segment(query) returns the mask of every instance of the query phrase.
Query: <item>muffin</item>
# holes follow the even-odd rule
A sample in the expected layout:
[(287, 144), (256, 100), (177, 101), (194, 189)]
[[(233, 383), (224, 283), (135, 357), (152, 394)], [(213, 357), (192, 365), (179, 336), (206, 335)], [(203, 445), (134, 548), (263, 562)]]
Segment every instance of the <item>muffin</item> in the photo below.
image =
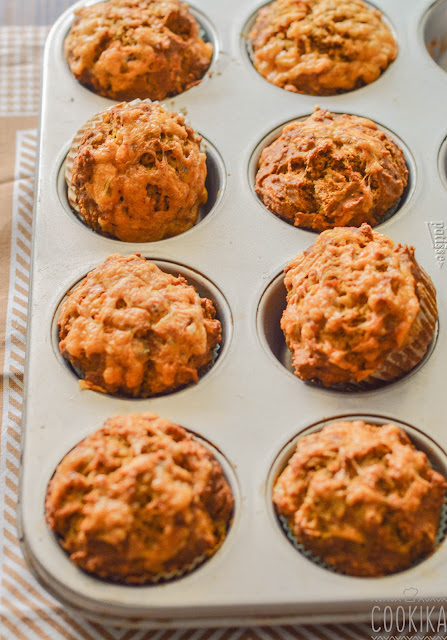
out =
[(213, 53), (213, 46), (201, 40), (199, 24), (190, 13), (186, 4), (177, 0), (110, 0), (79, 8), (75, 13), (75, 18), (64, 44), (64, 50), (70, 69), (79, 82), (99, 95), (116, 100), (131, 100), (136, 98), (158, 100), (181, 93), (199, 83), (210, 64)]
[(397, 206), (408, 180), (408, 172), (403, 153), (390, 136), (386, 135), (374, 122), (366, 118), (346, 114), (336, 115), (317, 107), (313, 114), (304, 120), (293, 122), (285, 126), (280, 136), (263, 150), (259, 162), (255, 186), (256, 193), (268, 209), (294, 226), (320, 231), (337, 226), (359, 226), (365, 222), (374, 226)]
[(182, 427), (151, 413), (111, 417), (103, 425), (72, 449), (59, 464), (48, 486), (45, 505), (47, 522), (74, 563), (84, 570), (102, 578), (127, 583), (144, 583), (181, 575), (215, 553), (224, 540), (233, 513), (233, 495), (221, 467), (210, 451)]
[(176, 277), (159, 269), (156, 265), (136, 254), (126, 257), (115, 253), (97, 267), (68, 295), (61, 308), (58, 320), (60, 352), (83, 378), (80, 382), (81, 388), (133, 397), (145, 397), (173, 391), (198, 380), (199, 376), (212, 362), (215, 348), (221, 341), (221, 325), (216, 316), (216, 310), (211, 300), (200, 297), (196, 290), (181, 276)]
[(200, 206), (208, 200), (205, 184), (207, 174), (206, 155), (200, 151), (201, 137), (184, 123), (184, 117), (176, 113), (170, 113), (157, 103), (138, 102), (131, 104), (122, 103), (95, 117), (84, 126), (75, 138), (67, 159), (66, 176), (70, 204), (86, 224), (96, 232), (128, 242), (141, 242), (156, 241), (183, 233), (197, 222)]
[(345, 388), (350, 385), (360, 388), (379, 385), (397, 379), (409, 371), (422, 360), (435, 333), (437, 319), (436, 292), (430, 278), (414, 259), (414, 247), (393, 244), (392, 239), (373, 231), (367, 224), (360, 227), (337, 228), (323, 232), (312, 246), (292, 260), (285, 269), (285, 285), (287, 289), (287, 305), (282, 316), (281, 325), (288, 346), (292, 353), (292, 360), (296, 375), (301, 379), (321, 382), (326, 386), (340, 385)]
[(277, 0), (260, 9), (256, 21), (250, 34), (254, 65), (258, 72), (271, 83), (292, 92), (322, 96), (335, 94), (355, 89), (375, 81), (397, 56), (398, 48), (389, 27), (382, 21), (381, 12), (368, 6), (360, 0)]
[(318, 432), (299, 438), (295, 452), (274, 485), (273, 498), (278, 514), (285, 519), (295, 539), (314, 555), (338, 571), (355, 576), (382, 576), (406, 569), (433, 551), (437, 536), (447, 483), (441, 474), (432, 469), (425, 453), (416, 449), (404, 431), (392, 423), (379, 426), (357, 420), (331, 423)]

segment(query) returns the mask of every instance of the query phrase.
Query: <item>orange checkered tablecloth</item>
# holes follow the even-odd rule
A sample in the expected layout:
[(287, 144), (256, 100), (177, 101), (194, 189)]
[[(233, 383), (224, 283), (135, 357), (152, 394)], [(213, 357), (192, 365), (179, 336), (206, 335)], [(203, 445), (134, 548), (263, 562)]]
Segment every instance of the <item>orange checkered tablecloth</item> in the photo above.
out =
[[(71, 615), (42, 589), (28, 570), (21, 553), (16, 527), (25, 351), (27, 324), (27, 305), (32, 235), (34, 173), (35, 168), (41, 58), (49, 24), (70, 4), (71, 0), (0, 0), (0, 125), (0, 364), (2, 373), (0, 379), (0, 408), (2, 418), (0, 440), (0, 640), (196, 640), (344, 640), (378, 638), (368, 624), (303, 626), (162, 631), (135, 631), (100, 626)], [(393, 637), (391, 633), (381, 637)]]

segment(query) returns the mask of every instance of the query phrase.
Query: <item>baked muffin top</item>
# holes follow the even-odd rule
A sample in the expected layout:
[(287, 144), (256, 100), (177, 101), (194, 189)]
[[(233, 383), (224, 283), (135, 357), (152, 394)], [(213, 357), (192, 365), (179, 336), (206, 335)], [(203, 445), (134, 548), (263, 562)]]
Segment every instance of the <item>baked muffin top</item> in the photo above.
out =
[(233, 495), (221, 467), (210, 451), (183, 428), (153, 414), (135, 414), (108, 419), (102, 428), (94, 432), (73, 448), (59, 464), (49, 484), (46, 499), (46, 519), (72, 561), (85, 570), (103, 578), (131, 583), (141, 583), (168, 577), (172, 573), (184, 572), (216, 551), (224, 539), (233, 512)]
[(201, 40), (199, 24), (190, 13), (186, 4), (177, 0), (109, 0), (78, 9), (75, 13), (75, 18), (64, 45), (65, 54), (71, 70), (79, 82), (100, 95), (117, 100), (131, 100), (136, 98), (158, 100), (183, 92), (198, 83), (209, 66), (213, 52), (213, 46)]
[(126, 257), (114, 253), (97, 267), (70, 293), (61, 308), (58, 322), (61, 354), (85, 377), (79, 382), (83, 388), (135, 397), (145, 397), (174, 390), (192, 382), (197, 382), (200, 372), (212, 362), (214, 348), (221, 342), (221, 327), (212, 300), (200, 297), (196, 290), (181, 276), (176, 277), (159, 269), (156, 265), (136, 254)]
[[(323, 232), (312, 246), (289, 263), (285, 270), (285, 283), (287, 290), (287, 306), (282, 316), (281, 327), (293, 356), (293, 363), (297, 375), (304, 380), (317, 379), (328, 386), (349, 381), (359, 382), (374, 373), (392, 352), (404, 346), (421, 309), (420, 299), (429, 295), (436, 309), (434, 287), (428, 277), (417, 264), (414, 258), (414, 247), (395, 245), (389, 238), (372, 230), (367, 224), (360, 227), (337, 228)], [(426, 336), (424, 353), (433, 335)]]
[(380, 426), (368, 424), (361, 420), (333, 422), (318, 432), (299, 438), (295, 452), (274, 485), (273, 497), (278, 513), (286, 518), (291, 530), (299, 542), (334, 568), (346, 573), (359, 576), (379, 576), (403, 570), (433, 550), (439, 527), (441, 510), (447, 485), (443, 476), (431, 468), (425, 453), (416, 449), (402, 429), (392, 424)]
[(253, 49), (253, 62), (258, 72), (271, 83), (290, 91), (313, 95), (330, 95), (354, 89), (375, 81), (396, 57), (398, 49), (390, 29), (382, 20), (382, 14), (359, 0), (276, 0), (260, 9), (250, 36)]
[(408, 171), (403, 153), (393, 140), (372, 121), (366, 118), (344, 114), (336, 115), (317, 107), (313, 114), (304, 120), (293, 122), (285, 126), (280, 136), (263, 150), (259, 162), (255, 188), (258, 195), (269, 209), (278, 216), (297, 226), (321, 231), (336, 226), (359, 226), (364, 222), (373, 225), (378, 224), (386, 213), (397, 204), (407, 183)]
[(155, 241), (182, 233), (191, 227), (197, 221), (200, 205), (208, 200), (205, 185), (207, 171), (205, 154), (200, 151), (201, 138), (184, 121), (184, 117), (176, 113), (170, 113), (157, 103), (140, 102), (135, 104), (120, 104), (106, 111), (84, 127), (81, 139), (75, 143), (75, 156), (67, 176), (73, 206), (89, 227), (100, 233), (116, 237), (123, 241), (138, 242)]

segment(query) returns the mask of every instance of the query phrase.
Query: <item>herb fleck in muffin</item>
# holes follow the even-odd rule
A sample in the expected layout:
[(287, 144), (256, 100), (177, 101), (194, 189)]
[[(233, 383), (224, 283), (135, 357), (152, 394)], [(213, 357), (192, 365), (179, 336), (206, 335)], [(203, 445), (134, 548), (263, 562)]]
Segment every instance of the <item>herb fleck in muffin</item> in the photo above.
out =
[(216, 316), (216, 310), (211, 300), (200, 297), (196, 290), (181, 276), (176, 277), (163, 271), (137, 254), (126, 257), (115, 253), (88, 274), (86, 278), (68, 295), (61, 309), (58, 322), (61, 353), (83, 377), (80, 383), (82, 388), (134, 397), (145, 397), (173, 391), (198, 380), (200, 375), (212, 362), (214, 349), (221, 341), (221, 325)]
[(294, 536), (305, 548), (337, 570), (356, 576), (384, 576), (407, 568), (434, 550), (447, 483), (442, 475), (431, 468), (425, 453), (416, 449), (402, 429), (392, 424), (377, 426), (356, 420), (331, 423), (318, 432), (299, 438), (294, 455), (275, 483), (272, 497), (278, 513), (285, 518)]
[(71, 70), (80, 83), (100, 95), (117, 100), (131, 100), (136, 98), (158, 100), (178, 94), (199, 83), (210, 64), (214, 47), (201, 39), (199, 25), (188, 9), (186, 4), (177, 0), (109, 0), (78, 9), (75, 13), (75, 18), (64, 45), (65, 54)]
[(207, 174), (206, 155), (200, 151), (201, 137), (185, 124), (183, 116), (168, 112), (157, 103), (138, 102), (134, 104), (120, 104), (100, 114), (86, 125), (76, 137), (68, 157), (66, 174), (70, 204), (89, 227), (102, 234), (115, 237), (123, 241), (136, 242), (155, 241), (180, 234), (192, 227), (197, 222), (200, 205), (207, 201), (205, 183)]
[(260, 9), (250, 36), (253, 52), (253, 63), (260, 74), (273, 84), (290, 91), (312, 95), (330, 95), (355, 89), (375, 81), (397, 56), (398, 47), (388, 26), (384, 23), (380, 12), (369, 7), (360, 0), (277, 0)]
[(397, 379), (412, 369), (422, 360), (435, 333), (437, 317), (436, 294), (432, 281), (415, 260), (413, 247), (394, 244), (390, 238), (373, 231), (367, 224), (360, 227), (337, 228), (323, 232), (312, 246), (289, 263), (285, 270), (285, 283), (287, 290), (287, 306), (282, 316), (281, 327), (290, 350), (296, 375), (302, 379), (322, 382), (325, 386), (340, 385), (376, 386)]
[(364, 222), (373, 226), (378, 224), (388, 212), (397, 206), (408, 180), (408, 171), (403, 153), (391, 137), (386, 134), (372, 121), (366, 118), (344, 114), (336, 115), (317, 107), (313, 114), (304, 120), (293, 122), (285, 126), (280, 136), (262, 151), (256, 178), (256, 192), (268, 209), (288, 222), (297, 226), (320, 231), (337, 226), (359, 226)]
[(221, 467), (210, 451), (183, 428), (153, 414), (135, 414), (108, 419), (102, 428), (94, 432), (73, 448), (59, 464), (49, 484), (46, 497), (46, 520), (72, 561), (81, 568), (102, 578), (127, 583), (144, 583), (181, 575), (190, 570), (215, 552), (224, 541), (233, 511), (233, 495)]

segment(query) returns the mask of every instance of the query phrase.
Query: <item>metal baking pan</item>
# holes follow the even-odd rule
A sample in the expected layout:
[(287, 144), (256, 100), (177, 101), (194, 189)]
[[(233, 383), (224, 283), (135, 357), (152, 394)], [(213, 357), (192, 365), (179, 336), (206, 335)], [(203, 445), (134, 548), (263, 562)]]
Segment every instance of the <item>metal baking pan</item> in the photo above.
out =
[[(368, 618), (373, 599), (402, 599), (405, 588), (418, 588), (418, 596), (432, 602), (446, 594), (447, 546), (444, 542), (433, 555), (413, 568), (385, 578), (352, 578), (324, 570), (297, 552), (286, 538), (273, 514), (269, 489), (282, 451), (297, 434), (319, 422), (342, 415), (371, 415), (408, 424), (418, 431), (429, 452), (436, 449), (437, 464), (446, 473), (445, 385), (447, 296), (447, 237), (446, 134), (447, 75), (426, 50), (442, 57), (442, 38), (447, 32), (447, 0), (430, 7), (426, 0), (376, 0), (392, 27), (400, 49), (397, 59), (375, 83), (344, 95), (317, 98), (287, 92), (266, 82), (251, 65), (245, 37), (260, 0), (193, 0), (193, 7), (216, 51), (210, 70), (199, 85), (163, 103), (170, 110), (186, 112), (189, 123), (215, 147), (213, 180), (218, 181), (215, 205), (194, 228), (177, 237), (153, 243), (129, 244), (101, 237), (87, 229), (68, 209), (61, 170), (71, 139), (88, 118), (114, 104), (82, 87), (72, 76), (63, 57), (63, 41), (73, 17), (72, 9), (63, 15), (51, 31), (45, 51), (27, 360), (24, 433), (20, 510), (21, 539), (25, 555), (38, 580), (67, 607), (97, 621), (139, 628), (356, 620)], [(292, 227), (266, 210), (253, 191), (253, 154), (259, 153), (259, 144), (285, 122), (311, 114), (316, 103), (331, 110), (370, 117), (404, 142), (410, 173), (410, 188), (400, 209), (377, 229), (396, 241), (416, 246), (416, 258), (432, 277), (438, 292), (439, 332), (430, 354), (414, 374), (378, 390), (359, 393), (339, 393), (303, 383), (288, 370), (278, 323), (286, 295), (278, 276), (286, 263), (315, 240), (316, 234)], [(187, 576), (163, 585), (130, 587), (100, 581), (74, 567), (45, 524), (44, 495), (54, 468), (67, 451), (110, 416), (150, 410), (185, 426), (210, 442), (219, 450), (235, 494), (235, 517), (227, 539), (214, 557)], [(225, 340), (216, 364), (197, 384), (173, 394), (146, 400), (122, 399), (79, 389), (77, 377), (59, 356), (54, 335), (54, 318), (61, 300), (73, 284), (112, 253), (130, 254), (135, 252), (189, 274), (215, 298), (225, 329)]]

